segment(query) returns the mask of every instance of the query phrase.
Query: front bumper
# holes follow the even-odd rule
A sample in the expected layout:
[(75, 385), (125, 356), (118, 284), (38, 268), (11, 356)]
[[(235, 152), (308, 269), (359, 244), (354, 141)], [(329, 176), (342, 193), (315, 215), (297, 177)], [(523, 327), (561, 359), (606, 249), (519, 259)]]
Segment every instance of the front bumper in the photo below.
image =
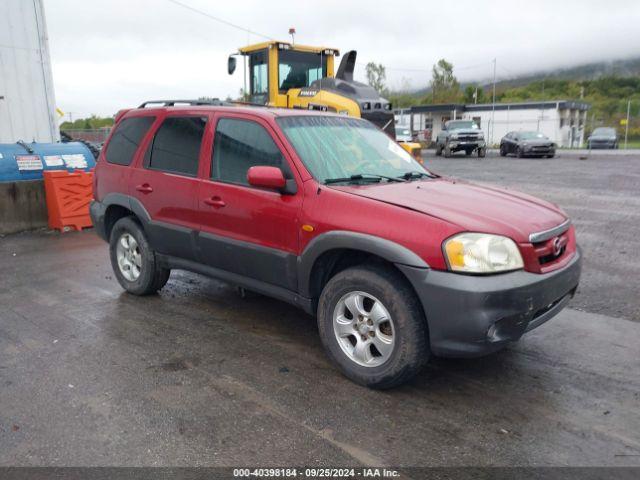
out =
[(499, 350), (510, 342), (518, 340), (524, 333), (546, 322), (562, 310), (574, 294), (578, 285), (581, 271), (581, 251), (577, 250), (570, 264), (561, 269), (547, 274), (537, 274), (524, 271), (519, 271), (489, 276), (473, 276), (398, 265), (413, 285), (423, 305), (428, 323), (431, 347), (434, 354), (451, 357), (471, 357), (484, 355)]
[(449, 141), (448, 145), (451, 151), (457, 151), (473, 149), (473, 150), (481, 148), (485, 148), (486, 144), (484, 140), (453, 140), (453, 139)]
[(596, 140), (592, 140), (594, 141), (588, 141), (588, 148), (593, 149), (611, 149), (615, 148), (616, 144), (616, 141)]
[(535, 146), (537, 147), (528, 147), (524, 149), (524, 154), (528, 156), (544, 156), (555, 155), (555, 147), (541, 147)]

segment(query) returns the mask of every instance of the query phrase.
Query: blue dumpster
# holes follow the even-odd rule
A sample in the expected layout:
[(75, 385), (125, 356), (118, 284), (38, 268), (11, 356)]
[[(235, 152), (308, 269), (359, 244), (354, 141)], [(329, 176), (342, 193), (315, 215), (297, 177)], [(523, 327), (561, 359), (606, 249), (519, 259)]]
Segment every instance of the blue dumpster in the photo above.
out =
[(58, 143), (21, 143), (0, 144), (0, 235), (47, 226), (47, 210), (43, 177), (43, 170), (91, 170), (95, 165), (94, 157), (86, 145), (80, 142)]
[(92, 153), (84, 144), (79, 142), (59, 143), (25, 143), (21, 142), (12, 144), (0, 144), (0, 182), (13, 182), (25, 180), (42, 180), (44, 170), (82, 170), (87, 171), (95, 167), (95, 160)]

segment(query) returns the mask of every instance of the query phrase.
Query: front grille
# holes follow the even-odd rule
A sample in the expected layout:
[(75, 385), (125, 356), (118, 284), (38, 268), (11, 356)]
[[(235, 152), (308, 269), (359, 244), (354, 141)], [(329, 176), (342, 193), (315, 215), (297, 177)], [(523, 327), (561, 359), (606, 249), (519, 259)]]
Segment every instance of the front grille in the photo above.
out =
[(562, 247), (559, 254), (552, 253), (548, 255), (541, 256), (539, 257), (539, 261), (540, 265), (548, 264), (549, 263), (561, 257), (564, 253), (566, 249), (566, 245)]
[(533, 152), (549, 152), (551, 149), (551, 147), (549, 146), (533, 146), (532, 149)]
[(462, 136), (458, 136), (458, 141), (476, 141), (478, 140), (478, 136), (476, 135), (464, 135)]
[[(539, 264), (542, 266), (550, 263), (562, 258), (566, 252), (569, 239), (567, 233), (565, 232), (548, 240), (533, 244)], [(556, 252), (556, 246), (560, 247)]]

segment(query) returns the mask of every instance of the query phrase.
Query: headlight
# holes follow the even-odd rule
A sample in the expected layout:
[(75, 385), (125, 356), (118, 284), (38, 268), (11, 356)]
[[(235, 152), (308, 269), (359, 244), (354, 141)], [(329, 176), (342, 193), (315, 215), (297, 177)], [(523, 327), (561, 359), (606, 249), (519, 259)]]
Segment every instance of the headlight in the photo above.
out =
[(475, 273), (493, 273), (509, 271), (524, 268), (522, 257), (514, 241), (509, 238), (502, 236), (478, 233), (462, 233), (444, 241), (444, 252), (450, 270), (458, 272)]

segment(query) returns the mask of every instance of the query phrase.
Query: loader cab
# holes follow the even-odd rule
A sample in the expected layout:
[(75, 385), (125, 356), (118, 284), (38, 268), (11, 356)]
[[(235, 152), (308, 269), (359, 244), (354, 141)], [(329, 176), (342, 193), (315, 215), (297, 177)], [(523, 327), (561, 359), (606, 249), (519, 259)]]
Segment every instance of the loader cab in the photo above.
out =
[(253, 45), (239, 49), (238, 53), (230, 57), (229, 62), (229, 74), (235, 70), (235, 55), (242, 56), (245, 79), (246, 102), (282, 107), (292, 107), (291, 103), (288, 99), (289, 94), (298, 94), (298, 90), (310, 86), (314, 81), (334, 76), (334, 57), (340, 54), (336, 49), (295, 45), (284, 42), (271, 41)]

